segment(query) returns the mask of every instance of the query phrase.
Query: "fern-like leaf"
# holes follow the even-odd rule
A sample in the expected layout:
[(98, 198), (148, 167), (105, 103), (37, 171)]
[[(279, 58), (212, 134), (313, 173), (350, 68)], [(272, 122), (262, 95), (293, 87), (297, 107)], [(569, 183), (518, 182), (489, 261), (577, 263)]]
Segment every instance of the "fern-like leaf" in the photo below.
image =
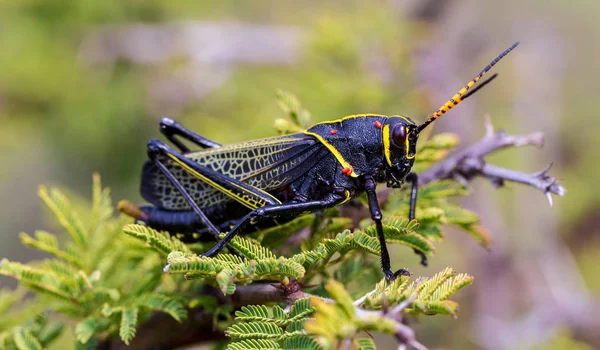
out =
[(297, 321), (302, 320), (310, 316), (315, 310), (311, 304), (309, 298), (303, 298), (297, 300), (291, 308), (288, 317), (288, 322)]
[(57, 324), (53, 324), (49, 326), (39, 335), (38, 336), (40, 342), (44, 348), (46, 348), (55, 340), (61, 335), (63, 330), (64, 330), (64, 324), (58, 323)]
[(410, 277), (401, 276), (391, 283), (388, 282), (384, 279), (377, 284), (375, 290), (368, 293), (362, 300), (360, 305), (368, 309), (380, 309), (384, 304), (393, 305), (401, 302), (407, 299), (413, 295), (417, 295), (417, 299), (404, 309), (404, 312), (411, 313), (437, 314), (438, 313), (448, 315), (455, 317), (458, 304), (451, 301), (447, 300), (450, 296), (469, 284), (473, 282), (473, 277), (466, 274), (456, 274), (451, 268), (447, 268), (430, 278), (420, 278), (410, 283)]
[(430, 315), (441, 314), (450, 316), (456, 318), (456, 312), (458, 308), (458, 304), (452, 301), (444, 300), (445, 301), (433, 302), (427, 303), (425, 313)]
[(280, 258), (276, 259), (272, 258), (270, 259), (260, 260), (253, 263), (251, 262), (247, 263), (255, 269), (255, 279), (260, 280), (265, 280), (274, 279), (279, 280), (285, 277), (292, 277), (298, 279), (302, 278), (305, 274), (305, 270), (303, 266), (293, 260), (284, 258)]
[(121, 316), (121, 321), (119, 329), (119, 334), (121, 339), (128, 345), (135, 335), (136, 331), (136, 327), (138, 316), (138, 308), (127, 308), (122, 311)]
[[(432, 254), (436, 250), (432, 242), (414, 231), (418, 225), (416, 221), (412, 221), (399, 217), (391, 217), (383, 220), (383, 224), (384, 234), (388, 243), (399, 243), (420, 251), (428, 255)], [(377, 233), (375, 225), (371, 225), (363, 231), (373, 238), (377, 237)], [(377, 250), (380, 251), (379, 242), (376, 240), (378, 248)]]
[(278, 339), (283, 335), (283, 330), (275, 324), (267, 322), (250, 322), (244, 323), (235, 324), (226, 329), (226, 333), (229, 337), (243, 339), (255, 338), (266, 339)]
[[(240, 341), (229, 344), (228, 350), (275, 350), (282, 349), (277, 342), (269, 340), (261, 339), (248, 339)], [(288, 349), (293, 349), (291, 348), (285, 348)]]
[(272, 313), (269, 313), (269, 309), (264, 305), (252, 305), (248, 306), (243, 306), (240, 311), (235, 311), (236, 321), (243, 321), (247, 322), (252, 321), (268, 322), (272, 322), (276, 324), (283, 324), (287, 320), (287, 316), (279, 306), (272, 307)]
[(44, 270), (35, 268), (22, 264), (13, 262), (3, 259), (0, 263), (0, 275), (4, 275), (12, 277), (20, 281), (25, 286), (31, 290), (56, 297), (64, 300), (71, 301), (75, 300), (74, 292), (77, 293), (79, 291), (75, 290), (76, 282), (67, 283), (66, 279)]
[(167, 255), (172, 252), (177, 251), (191, 254), (193, 253), (185, 244), (175, 237), (165, 232), (160, 232), (146, 226), (137, 224), (129, 224), (124, 227), (123, 230), (126, 234), (139, 239), (145, 242), (155, 250), (164, 255)]
[(70, 252), (59, 249), (58, 241), (55, 235), (49, 233), (44, 231), (36, 231), (34, 234), (35, 238), (34, 238), (23, 232), (20, 234), (21, 242), (25, 245), (46, 252), (66, 261), (79, 268), (83, 267), (81, 256), (75, 255), (73, 251)]
[(446, 268), (429, 279), (420, 284), (420, 288), (418, 298), (421, 301), (430, 301), (433, 294), (448, 280), (456, 274), (451, 268)]
[(471, 276), (463, 273), (455, 276), (454, 278), (447, 280), (441, 285), (436, 289), (431, 298), (432, 301), (442, 301), (446, 300), (450, 296), (466, 286), (471, 284), (473, 282), (474, 278)]
[(76, 338), (81, 344), (85, 344), (95, 335), (106, 330), (111, 324), (110, 320), (105, 318), (89, 317), (84, 320), (78, 323), (75, 329), (75, 334)]
[(176, 320), (180, 322), (187, 318), (187, 313), (182, 303), (179, 301), (167, 296), (161, 294), (153, 293), (149, 293), (149, 294), (142, 296), (137, 299), (136, 303), (139, 307), (143, 307), (147, 308), (151, 310), (161, 311), (169, 314)]
[(376, 350), (376, 346), (374, 341), (370, 338), (360, 338), (354, 340), (354, 343), (357, 349), (358, 350)]
[(89, 224), (89, 231), (91, 234), (95, 234), (103, 223), (109, 219), (110, 219), (114, 212), (110, 195), (110, 190), (107, 188), (102, 188), (101, 180), (99, 174), (95, 173), (93, 176), (92, 199), (91, 217)]
[(276, 93), (277, 102), (280, 107), (289, 117), (297, 126), (291, 130), (281, 130), (281, 132), (298, 132), (309, 127), (312, 123), (310, 114), (307, 110), (303, 109), (299, 101), (296, 96), (288, 92), (279, 89)]
[(13, 291), (6, 289), (0, 289), (0, 315), (2, 315), (16, 303), (22, 299), (25, 294), (25, 290), (21, 288), (17, 289), (19, 290)]
[(16, 345), (19, 350), (42, 350), (42, 345), (39, 341), (30, 331), (26, 329), (18, 328), (13, 333), (14, 341)]
[(228, 295), (233, 294), (236, 288), (234, 281), (234, 274), (232, 270), (225, 268), (220, 271), (216, 276), (216, 281), (224, 295)]
[(51, 189), (50, 191), (44, 186), (40, 186), (38, 194), (55, 215), (60, 223), (66, 230), (74, 241), (79, 247), (83, 247), (87, 246), (88, 238), (88, 233), (78, 215), (72, 207), (70, 202), (63, 193), (56, 189)]
[(285, 349), (309, 350), (321, 350), (322, 348), (314, 338), (307, 335), (299, 336), (298, 337), (288, 338), (284, 340), (282, 345), (284, 350)]
[(261, 259), (275, 258), (275, 255), (267, 248), (262, 246), (258, 243), (242, 237), (236, 236), (231, 240), (230, 245), (247, 258), (250, 259), (263, 260)]

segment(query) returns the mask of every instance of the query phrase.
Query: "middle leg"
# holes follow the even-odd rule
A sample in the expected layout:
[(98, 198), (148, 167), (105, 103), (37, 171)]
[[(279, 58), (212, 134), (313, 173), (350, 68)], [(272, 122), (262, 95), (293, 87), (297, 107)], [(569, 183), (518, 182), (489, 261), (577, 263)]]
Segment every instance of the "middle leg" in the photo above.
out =
[(255, 223), (260, 220), (268, 219), (285, 218), (295, 217), (303, 213), (314, 212), (335, 206), (341, 203), (347, 199), (346, 192), (340, 189), (339, 193), (335, 192), (328, 195), (322, 200), (305, 202), (291, 203), (285, 203), (277, 205), (271, 205), (255, 209), (238, 222), (236, 226), (229, 231), (215, 246), (203, 255), (209, 257), (219, 253), (239, 232), (244, 230), (249, 225)]
[[(410, 173), (406, 178), (407, 181), (411, 183), (410, 205), (409, 210), (409, 220), (415, 220), (416, 205), (418, 190), (418, 175), (415, 173)], [(414, 249), (414, 252), (420, 256), (421, 260), (421, 264), (424, 266), (428, 266), (428, 260), (426, 255), (421, 251)]]
[(404, 269), (400, 269), (394, 272), (391, 271), (391, 265), (390, 258), (383, 230), (382, 219), (382, 214), (379, 205), (376, 193), (376, 181), (371, 177), (365, 178), (365, 191), (367, 195), (369, 207), (372, 219), (375, 223), (381, 249), (381, 264), (383, 272), (387, 280), (393, 281), (400, 275), (405, 275), (410, 276), (410, 273)]

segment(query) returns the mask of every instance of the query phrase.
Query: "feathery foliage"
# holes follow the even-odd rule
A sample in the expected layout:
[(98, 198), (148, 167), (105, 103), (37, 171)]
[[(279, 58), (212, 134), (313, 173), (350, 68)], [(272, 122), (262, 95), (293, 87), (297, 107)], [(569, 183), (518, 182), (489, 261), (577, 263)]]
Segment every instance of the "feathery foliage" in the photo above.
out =
[[(101, 188), (99, 176), (94, 176), (92, 207), (87, 215), (83, 217), (67, 196), (57, 189), (40, 188), (39, 195), (56, 217), (60, 225), (68, 235), (63, 249), (59, 243), (64, 236), (37, 230), (33, 236), (22, 232), (21, 239), (24, 244), (52, 255), (50, 259), (24, 264), (3, 259), (0, 264), (0, 274), (18, 279), (21, 285), (38, 294), (36, 312), (55, 310), (77, 321), (75, 337), (81, 345), (97, 337), (105, 338), (117, 333), (126, 344), (135, 334), (136, 325), (151, 315), (152, 310), (167, 313), (180, 322), (187, 317), (183, 301), (170, 296), (174, 289), (160, 283), (165, 278), (157, 267), (162, 263), (158, 257), (148, 256), (146, 244), (122, 234), (123, 220), (113, 218), (113, 209), (108, 190)], [(2, 338), (5, 343), (14, 344), (18, 348), (34, 349), (38, 345), (44, 347), (57, 336), (50, 337), (25, 327), (12, 328), (12, 335), (3, 334)], [(148, 238), (147, 244), (168, 251), (176, 249), (190, 252), (184, 244), (166, 235), (158, 235)], [(0, 312), (5, 315), (5, 306)], [(1, 300), (11, 299), (5, 296)]]
[(291, 348), (304, 349), (315, 348), (316, 344), (315, 340), (310, 338), (302, 326), (310, 317), (315, 311), (308, 298), (302, 298), (297, 301), (286, 311), (278, 306), (268, 307), (264, 305), (253, 305), (241, 308), (241, 310), (235, 312), (235, 323), (226, 330), (226, 334), (235, 341), (231, 344), (231, 349), (253, 349), (262, 344), (269, 349), (293, 349)]
[(444, 314), (456, 317), (456, 313), (458, 305), (454, 302), (448, 300), (449, 297), (464, 287), (472, 283), (473, 277), (466, 274), (456, 274), (452, 268), (447, 268), (430, 278), (420, 278), (411, 282), (409, 277), (402, 276), (391, 283), (383, 280), (377, 284), (375, 289), (366, 295), (363, 302), (358, 305), (371, 309), (381, 309), (384, 303), (396, 304), (406, 300), (413, 295), (417, 296), (415, 300), (403, 310), (404, 312), (416, 314), (420, 313), (429, 315), (440, 314)]
[(30, 318), (20, 326), (13, 327), (10, 329), (4, 329), (4, 327), (0, 327), (0, 349), (40, 349), (47, 348), (49, 344), (53, 342), (60, 335), (63, 330), (64, 325), (59, 323), (50, 323), (47, 317), (43, 314), (39, 314)]

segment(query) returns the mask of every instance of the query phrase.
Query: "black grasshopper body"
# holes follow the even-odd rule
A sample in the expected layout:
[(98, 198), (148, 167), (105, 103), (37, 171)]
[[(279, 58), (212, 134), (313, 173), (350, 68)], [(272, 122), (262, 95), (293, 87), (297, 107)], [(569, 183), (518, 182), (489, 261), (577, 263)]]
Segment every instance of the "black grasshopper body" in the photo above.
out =
[[(347, 200), (362, 190), (361, 178), (370, 175), (382, 182), (389, 179), (399, 186), (409, 172), (414, 160), (416, 137), (414, 130), (417, 126), (406, 117), (389, 117), (381, 115), (353, 115), (339, 120), (321, 123), (309, 128), (306, 132), (202, 150), (182, 153), (186, 158), (255, 187), (262, 189), (281, 203), (305, 202), (324, 199), (327, 195), (338, 192)], [(203, 231), (205, 225), (181, 195), (173, 187), (166, 176), (158, 170), (153, 161), (148, 161), (143, 170), (141, 191), (144, 198), (154, 205), (142, 208), (147, 214), (146, 222), (151, 226), (173, 232), (194, 234)], [(202, 208), (209, 219), (222, 230), (228, 230), (230, 225), (249, 211), (247, 205), (229, 197), (223, 191), (201, 182), (196, 183), (192, 175), (172, 161), (162, 158), (163, 162), (181, 182), (194, 182), (195, 186), (185, 187), (197, 203), (203, 203)], [(160, 125), (181, 126), (168, 118), (163, 118)], [(389, 162), (381, 148), (384, 144), (389, 148)], [(385, 132), (385, 138), (392, 136), (392, 142), (383, 142)], [(355, 150), (358, 144), (361, 149), (360, 153)], [(284, 222), (285, 217), (277, 221)]]
[[(148, 144), (149, 161), (145, 164), (142, 175), (141, 191), (144, 198), (153, 205), (144, 207), (134, 216), (153, 228), (182, 233), (194, 239), (213, 238), (219, 242), (204, 255), (210, 256), (219, 253), (235, 235), (285, 222), (305, 213), (314, 212), (342, 204), (362, 193), (366, 193), (372, 218), (376, 225), (381, 247), (381, 260), (383, 272), (389, 280), (407, 272), (402, 269), (392, 273), (381, 222), (382, 216), (376, 194), (377, 183), (384, 183), (391, 187), (399, 187), (407, 181), (412, 185), (409, 219), (414, 219), (417, 194), (418, 176), (411, 171), (416, 155), (416, 145), (420, 132), (429, 124), (483, 86), (495, 76), (469, 91), (494, 64), (515, 47), (516, 43), (496, 58), (470, 82), (419, 126), (405, 116), (388, 116), (373, 114), (352, 115), (341, 119), (316, 124), (300, 133), (222, 146), (193, 132), (167, 117), (161, 120), (161, 131), (179, 150), (174, 149), (159, 140), (151, 140)], [(201, 148), (192, 152), (179, 138), (185, 138)], [(220, 232), (227, 232), (223, 238), (219, 238)], [(426, 263), (425, 256), (421, 255), (422, 263)]]

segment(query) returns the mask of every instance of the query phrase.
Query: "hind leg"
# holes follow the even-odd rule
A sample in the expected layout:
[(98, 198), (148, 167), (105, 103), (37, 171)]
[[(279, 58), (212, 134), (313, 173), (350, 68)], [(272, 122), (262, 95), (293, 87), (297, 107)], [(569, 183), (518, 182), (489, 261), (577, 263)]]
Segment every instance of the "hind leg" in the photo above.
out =
[(166, 138), (179, 148), (183, 152), (188, 152), (191, 150), (180, 140), (176, 137), (181, 137), (203, 148), (218, 148), (222, 145), (193, 132), (174, 120), (169, 118), (164, 117), (159, 121), (160, 131), (164, 134)]

